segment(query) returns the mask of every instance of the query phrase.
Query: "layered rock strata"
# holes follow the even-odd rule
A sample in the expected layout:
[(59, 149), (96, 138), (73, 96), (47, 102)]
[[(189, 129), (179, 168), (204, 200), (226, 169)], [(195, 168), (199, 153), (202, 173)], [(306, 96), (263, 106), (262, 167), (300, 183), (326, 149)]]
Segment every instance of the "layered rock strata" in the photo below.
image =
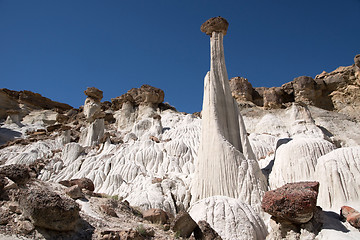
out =
[[(260, 169), (250, 145), (242, 118), (238, 111), (237, 106), (233, 98), (232, 98), (225, 64), (223, 42), (223, 37), (227, 29), (226, 19), (219, 17), (210, 19), (201, 27), (202, 31), (207, 33), (211, 30), (212, 34), (210, 39), (211, 51), (211, 67), (205, 78), (204, 87), (204, 91), (201, 138), (198, 153), (198, 159), (196, 163), (196, 170), (192, 186), (192, 201), (194, 201), (216, 195), (222, 195), (240, 199), (245, 202), (255, 206), (259, 206), (262, 194), (267, 188), (266, 181)], [(210, 30), (206, 26), (211, 26)]]

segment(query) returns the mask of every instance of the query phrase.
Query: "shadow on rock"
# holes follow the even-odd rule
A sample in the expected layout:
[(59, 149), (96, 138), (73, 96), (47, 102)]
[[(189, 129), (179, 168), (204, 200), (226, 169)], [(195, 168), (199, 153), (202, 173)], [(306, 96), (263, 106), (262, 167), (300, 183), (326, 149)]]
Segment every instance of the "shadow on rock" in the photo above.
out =
[(324, 221), (323, 229), (330, 229), (343, 232), (345, 233), (351, 231), (347, 229), (340, 220), (341, 218), (339, 214), (331, 211), (323, 211)]

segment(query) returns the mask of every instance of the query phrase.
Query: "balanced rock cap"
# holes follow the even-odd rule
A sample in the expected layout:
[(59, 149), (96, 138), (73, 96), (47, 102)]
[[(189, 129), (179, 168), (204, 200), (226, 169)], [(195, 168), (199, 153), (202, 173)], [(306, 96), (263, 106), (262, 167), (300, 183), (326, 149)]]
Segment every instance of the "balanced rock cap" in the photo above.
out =
[(85, 95), (87, 95), (89, 97), (99, 101), (103, 98), (103, 91), (100, 90), (94, 87), (89, 87), (84, 91)]
[(211, 18), (202, 24), (200, 30), (210, 36), (212, 35), (212, 32), (222, 32), (225, 36), (229, 25), (229, 24), (226, 19), (220, 16), (216, 17)]

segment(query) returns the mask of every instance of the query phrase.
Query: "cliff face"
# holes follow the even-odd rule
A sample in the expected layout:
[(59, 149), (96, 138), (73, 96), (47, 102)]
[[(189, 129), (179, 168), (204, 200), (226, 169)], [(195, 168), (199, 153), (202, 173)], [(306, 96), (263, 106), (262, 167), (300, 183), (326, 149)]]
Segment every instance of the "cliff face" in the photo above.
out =
[(335, 111), (346, 114), (353, 118), (359, 119), (359, 114), (356, 113), (360, 110), (360, 79), (359, 54), (354, 59), (355, 64), (345, 67), (340, 67), (329, 73), (323, 72), (314, 78), (306, 76), (301, 76), (296, 78), (292, 81), (284, 84), (280, 87), (275, 87), (269, 88), (261, 87), (253, 88), (250, 82), (246, 78), (237, 77), (230, 79), (230, 84), (233, 96), (240, 105), (255, 106), (259, 106), (268, 109), (284, 108), (293, 102), (314, 106), (331, 111)]

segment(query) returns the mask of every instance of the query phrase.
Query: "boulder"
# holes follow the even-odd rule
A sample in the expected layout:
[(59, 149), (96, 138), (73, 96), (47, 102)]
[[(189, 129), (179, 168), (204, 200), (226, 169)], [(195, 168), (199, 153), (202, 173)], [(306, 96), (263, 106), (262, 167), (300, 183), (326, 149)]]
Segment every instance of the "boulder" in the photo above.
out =
[(164, 101), (164, 95), (165, 97), (164, 91), (158, 88), (153, 87), (149, 85), (143, 85), (139, 88), (134, 88), (130, 89), (127, 93), (133, 98), (136, 105), (144, 104), (145, 105), (156, 105), (156, 106), (160, 103)]
[(316, 209), (316, 203), (318, 194), (319, 184), (318, 182), (299, 182), (297, 183), (290, 183), (283, 186), (277, 189), (270, 191), (266, 192), (263, 198), (262, 202), (262, 206), (263, 210), (271, 215), (274, 220), (281, 223), (286, 223), (288, 222), (296, 224), (300, 224), (305, 223), (311, 220), (313, 216)]
[(211, 18), (202, 24), (200, 30), (206, 34), (210, 36), (212, 35), (212, 32), (220, 32), (224, 34), (222, 35), (226, 35), (229, 24), (225, 18), (218, 16), (219, 17), (215, 17)]
[(253, 96), (253, 88), (251, 84), (248, 80), (248, 79), (241, 77), (233, 77), (235, 78), (231, 78), (229, 82), (232, 95), (236, 100), (237, 102), (246, 101), (253, 101), (252, 94)]
[(24, 216), (29, 218), (35, 226), (57, 231), (69, 231), (74, 230), (77, 223), (79, 219), (79, 214), (80, 208), (78, 204), (73, 200), (69, 198), (62, 197), (56, 193), (44, 188), (34, 188), (36, 187), (22, 191), (20, 196), (19, 201), (21, 207), (23, 211)]
[(194, 230), (197, 226), (196, 222), (195, 222), (187, 212), (181, 212), (177, 214), (175, 218), (171, 224), (171, 229), (175, 232), (179, 234), (179, 236), (186, 238), (190, 237), (190, 236)]
[(206, 221), (202, 220), (198, 222), (198, 228), (195, 228), (194, 232), (194, 236), (196, 240), (220, 240), (222, 239), (218, 234)]
[(7, 177), (19, 185), (25, 185), (30, 179), (31, 178), (29, 168), (25, 165), (17, 164), (13, 164), (11, 165), (7, 165), (0, 168), (0, 175), (6, 176)]
[(263, 103), (265, 108), (272, 109), (281, 108), (283, 103), (282, 94), (283, 96), (283, 90), (279, 87), (271, 87), (273, 88), (266, 89), (264, 90), (263, 95)]
[(149, 221), (153, 223), (164, 224), (168, 221), (168, 216), (166, 212), (160, 209), (157, 209), (154, 208), (147, 210), (142, 213), (144, 219)]
[(77, 185), (73, 185), (75, 186), (72, 186), (66, 189), (65, 192), (67, 195), (73, 199), (83, 198), (83, 194), (80, 187)]
[(77, 185), (81, 188), (79, 189), (85, 189), (90, 191), (94, 191), (95, 187), (94, 188), (94, 184), (91, 179), (87, 178), (79, 178), (81, 179), (77, 179), (65, 180), (59, 182), (59, 183), (65, 186), (70, 187), (76, 185)]
[(353, 227), (360, 229), (360, 212), (359, 212), (353, 208), (348, 206), (342, 206), (340, 212), (340, 217), (344, 219), (350, 223)]
[(94, 87), (88, 87), (84, 92), (88, 97), (92, 98), (97, 101), (101, 101), (103, 97), (103, 91), (100, 90)]
[(321, 92), (317, 92), (316, 89), (316, 83), (313, 78), (306, 76), (301, 76), (296, 78), (292, 81), (292, 85), (294, 90), (295, 100), (297, 102), (302, 102), (308, 104), (314, 104), (316, 100), (321, 94)]

